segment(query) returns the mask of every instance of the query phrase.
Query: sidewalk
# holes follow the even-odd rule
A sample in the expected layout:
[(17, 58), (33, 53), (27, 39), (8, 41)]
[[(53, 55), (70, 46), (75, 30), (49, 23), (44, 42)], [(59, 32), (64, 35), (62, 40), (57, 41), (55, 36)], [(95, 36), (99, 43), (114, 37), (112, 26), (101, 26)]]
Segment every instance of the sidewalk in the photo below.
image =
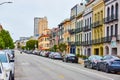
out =
[(84, 60), (81, 58), (79, 58), (78, 61), (79, 64), (84, 65)]

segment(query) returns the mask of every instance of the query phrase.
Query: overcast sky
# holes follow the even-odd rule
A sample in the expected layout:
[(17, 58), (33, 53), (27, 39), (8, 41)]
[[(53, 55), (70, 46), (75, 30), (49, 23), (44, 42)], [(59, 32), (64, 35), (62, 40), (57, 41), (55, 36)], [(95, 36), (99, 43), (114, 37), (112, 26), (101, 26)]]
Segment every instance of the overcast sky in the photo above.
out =
[(59, 23), (65, 19), (70, 17), (70, 9), (75, 5), (81, 2), (83, 0), (0, 0), (0, 3), (8, 1), (12, 1), (14, 3), (10, 4), (6, 3), (7, 4), (0, 5), (0, 23), (3, 27), (5, 29), (9, 31), (14, 41), (19, 39), (19, 37), (28, 37), (33, 35), (34, 29), (34, 17), (42, 17), (46, 16), (48, 20), (48, 24), (49, 28), (51, 28), (56, 27)]

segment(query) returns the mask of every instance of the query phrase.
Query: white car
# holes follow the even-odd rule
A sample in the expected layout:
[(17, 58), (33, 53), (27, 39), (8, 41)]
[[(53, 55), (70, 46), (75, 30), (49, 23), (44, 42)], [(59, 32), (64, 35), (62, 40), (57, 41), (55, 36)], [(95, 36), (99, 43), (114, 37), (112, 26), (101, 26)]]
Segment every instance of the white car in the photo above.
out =
[(0, 80), (10, 80), (9, 75), (7, 75), (7, 73), (3, 66), (1, 62), (0, 63)]
[(12, 80), (13, 76), (12, 74), (12, 70), (13, 68), (10, 62), (9, 56), (6, 52), (2, 51), (0, 51), (0, 61), (2, 62), (3, 66), (4, 69), (9, 79), (5, 79), (8, 80)]

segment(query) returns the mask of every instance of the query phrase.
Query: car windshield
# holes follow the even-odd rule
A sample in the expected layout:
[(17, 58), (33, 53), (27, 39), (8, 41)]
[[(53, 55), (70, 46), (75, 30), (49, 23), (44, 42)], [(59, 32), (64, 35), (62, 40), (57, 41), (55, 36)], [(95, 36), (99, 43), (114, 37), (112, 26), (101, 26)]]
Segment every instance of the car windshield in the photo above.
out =
[(99, 60), (103, 58), (101, 56), (93, 55), (94, 56), (90, 56), (89, 59), (90, 60), (94, 60), (95, 59)]
[(5, 54), (0, 54), (0, 61), (4, 63), (5, 62), (6, 63), (7, 62), (7, 58)]
[(120, 64), (120, 60), (116, 60), (112, 62), (114, 63), (112, 64)]

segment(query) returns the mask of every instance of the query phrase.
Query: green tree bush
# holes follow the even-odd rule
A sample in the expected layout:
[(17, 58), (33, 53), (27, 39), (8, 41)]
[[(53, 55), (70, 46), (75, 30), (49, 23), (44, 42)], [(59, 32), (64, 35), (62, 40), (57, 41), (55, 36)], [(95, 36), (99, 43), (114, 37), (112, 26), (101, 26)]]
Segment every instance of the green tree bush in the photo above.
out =
[(3, 46), (3, 49), (8, 48), (13, 49), (15, 47), (14, 44), (13, 40), (10, 35), (8, 31), (4, 30), (1, 30), (0, 33), (0, 37), (3, 39), (0, 39), (4, 41), (2, 42)]
[(37, 49), (38, 47), (38, 41), (36, 40), (29, 40), (28, 42), (27, 40), (26, 47), (27, 48), (30, 50), (34, 50), (35, 48), (35, 44)]

